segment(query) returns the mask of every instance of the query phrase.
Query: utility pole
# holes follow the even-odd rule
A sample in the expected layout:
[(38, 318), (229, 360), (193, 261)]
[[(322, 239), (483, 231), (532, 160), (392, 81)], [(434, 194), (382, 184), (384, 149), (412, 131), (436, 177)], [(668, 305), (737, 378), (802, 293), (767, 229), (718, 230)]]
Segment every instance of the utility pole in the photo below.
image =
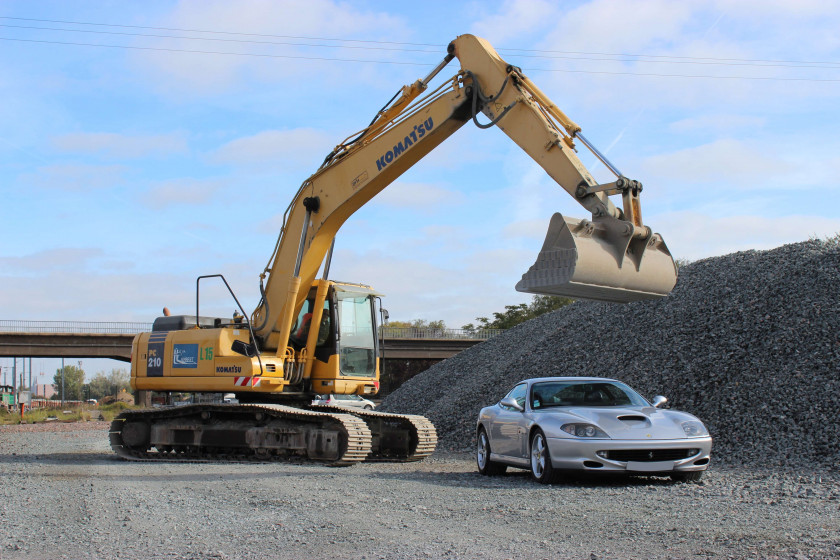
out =
[(65, 368), (64, 362), (64, 358), (62, 358), (61, 377), (61, 403), (63, 408), (64, 406), (64, 395), (65, 397), (64, 388), (64, 373), (65, 375), (64, 366)]
[(12, 375), (13, 385), (13, 394), (16, 406), (18, 404), (17, 385), (17, 377), (16, 362), (17, 358), (15, 356), (13, 359)]

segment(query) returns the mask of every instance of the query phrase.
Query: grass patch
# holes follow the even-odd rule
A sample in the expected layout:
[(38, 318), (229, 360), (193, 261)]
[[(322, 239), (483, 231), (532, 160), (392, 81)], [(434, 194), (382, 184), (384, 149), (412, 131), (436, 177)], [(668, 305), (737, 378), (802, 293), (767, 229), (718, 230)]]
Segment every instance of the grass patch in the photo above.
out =
[[(141, 408), (126, 403), (118, 402), (113, 404), (100, 407), (54, 408), (40, 408), (26, 411), (23, 416), (23, 423), (42, 423), (51, 421), (70, 422), (85, 422), (93, 420), (98, 420), (101, 414), (102, 419), (109, 422), (124, 409)], [(19, 424), (21, 419), (19, 412), (13, 412), (0, 409), (0, 424)]]
[(128, 409), (138, 409), (143, 407), (118, 401), (112, 404), (100, 406), (98, 409), (104, 420), (111, 422), (121, 411)]

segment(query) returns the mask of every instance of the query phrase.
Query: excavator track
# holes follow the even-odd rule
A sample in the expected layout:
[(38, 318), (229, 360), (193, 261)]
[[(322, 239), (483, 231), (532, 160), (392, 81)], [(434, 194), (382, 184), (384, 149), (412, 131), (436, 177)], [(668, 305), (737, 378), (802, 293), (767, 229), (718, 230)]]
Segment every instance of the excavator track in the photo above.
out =
[(419, 461), (432, 454), (437, 445), (437, 436), (435, 426), (426, 418), (419, 415), (403, 415), (355, 408), (336, 406), (312, 405), (309, 410), (327, 411), (338, 413), (349, 413), (364, 420), (372, 435), (372, 449), (366, 461), (393, 462), (410, 462)]
[(365, 460), (371, 450), (372, 434), (363, 420), (343, 410), (338, 412), (317, 411), (272, 404), (192, 405), (168, 408), (125, 411), (115, 418), (110, 427), (109, 434), (112, 449), (122, 458), (140, 461), (312, 461), (334, 466), (348, 466)]

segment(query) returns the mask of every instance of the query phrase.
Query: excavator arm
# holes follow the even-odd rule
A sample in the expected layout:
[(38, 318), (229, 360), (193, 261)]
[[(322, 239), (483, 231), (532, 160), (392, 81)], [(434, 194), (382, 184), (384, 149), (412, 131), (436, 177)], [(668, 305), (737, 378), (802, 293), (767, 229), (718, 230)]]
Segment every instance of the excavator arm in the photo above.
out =
[[(471, 119), (481, 128), (498, 127), (544, 168), (554, 180), (592, 214), (591, 220), (566, 219), (556, 213), (536, 263), (516, 287), (521, 291), (621, 302), (667, 295), (676, 283), (676, 268), (663, 240), (642, 223), (639, 196), (642, 185), (623, 176), (581, 135), (581, 129), (556, 107), (519, 69), (506, 63), (486, 41), (471, 35), (461, 35), (449, 45), (447, 57), (428, 77), (402, 89), (365, 129), (343, 142), (327, 157), (320, 169), (303, 183), (285, 213), (283, 225), (275, 250), (261, 278), (262, 301), (250, 318), (264, 349), (284, 353), (294, 320), (329, 253), (339, 228), (352, 214)], [(576, 139), (589, 148), (616, 174), (615, 182), (599, 185), (575, 154)], [(434, 91), (426, 92), (430, 80), (454, 57), (460, 61), (461, 71)], [(623, 207), (617, 208), (609, 198), (620, 194)], [(479, 112), (489, 119), (489, 124), (478, 121)]]

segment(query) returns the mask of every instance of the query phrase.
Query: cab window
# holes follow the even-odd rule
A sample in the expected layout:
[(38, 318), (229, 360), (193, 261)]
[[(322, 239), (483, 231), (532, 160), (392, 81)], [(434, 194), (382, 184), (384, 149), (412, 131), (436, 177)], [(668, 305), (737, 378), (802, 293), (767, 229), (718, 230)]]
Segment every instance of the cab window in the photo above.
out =
[[(314, 306), (314, 300), (308, 298), (304, 304), (292, 329), (290, 336), (290, 340), (298, 349), (305, 346), (311, 326), (312, 311)], [(322, 346), (328, 339), (330, 332), (330, 321), (329, 302), (325, 301), (319, 328), (316, 346)]]

